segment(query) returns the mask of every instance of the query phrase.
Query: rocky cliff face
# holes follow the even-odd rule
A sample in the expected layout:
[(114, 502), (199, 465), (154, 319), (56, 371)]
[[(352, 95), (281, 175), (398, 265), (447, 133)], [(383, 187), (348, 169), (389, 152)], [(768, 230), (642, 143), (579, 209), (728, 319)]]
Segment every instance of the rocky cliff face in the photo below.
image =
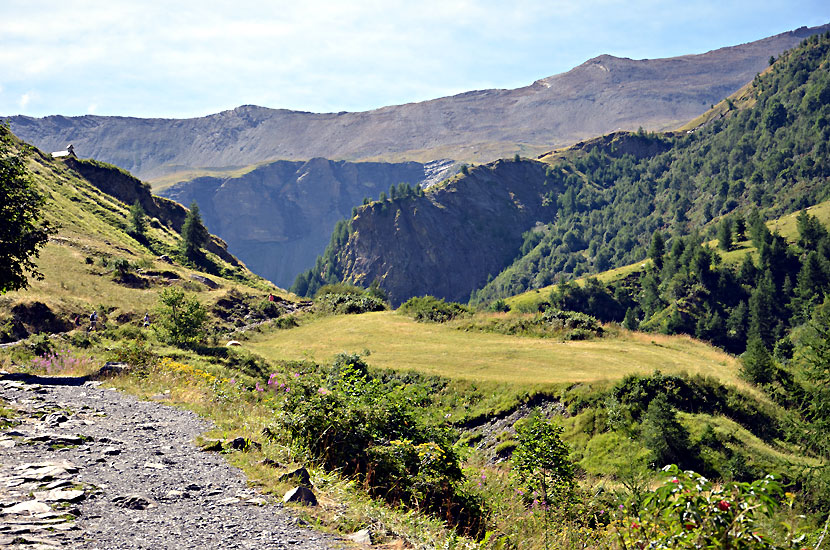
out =
[(799, 43), (804, 37), (830, 29), (827, 25), (811, 29), (803, 28), (755, 42), (694, 55), (666, 59), (634, 60), (603, 55), (563, 73), (515, 90), (483, 90), (424, 102), (388, 107), (361, 113), (333, 113), (319, 114), (246, 106), (201, 118), (178, 120), (91, 116), (75, 117), (52, 116), (40, 119), (18, 116), (9, 118), (11, 128), (19, 137), (46, 150), (56, 150), (72, 142), (80, 155), (116, 164), (146, 180), (192, 168), (245, 166), (272, 159), (379, 159), (428, 161), (443, 158), (482, 163), (523, 150), (525, 155), (540, 153), (559, 146), (620, 129), (667, 129), (687, 122), (746, 83), (767, 66), (768, 59)]
[(490, 164), (475, 167), (465, 176), (460, 175), (449, 182), (433, 189), (425, 196), (374, 203), (360, 208), (351, 222), (351, 231), (346, 246), (336, 252), (338, 267), (345, 279), (366, 286), (377, 280), (396, 306), (412, 296), (430, 294), (447, 299), (467, 301), (471, 290), (479, 287), (511, 263), (522, 243), (522, 234), (540, 221), (552, 220), (556, 213), (556, 201), (545, 200), (546, 194), (554, 197), (563, 190), (546, 178), (546, 164), (530, 160), (512, 161), (500, 160)]
[(264, 165), (242, 176), (229, 178), (203, 177), (180, 183), (163, 191), (162, 195), (186, 205), (196, 200), (207, 228), (228, 242), (229, 249), (253, 271), (286, 288), (291, 285), (298, 273), (309, 268), (323, 251), (337, 221), (351, 216), (352, 209), (366, 197), (377, 198), (381, 191), (388, 191), (390, 186), (400, 184), (418, 185), (436, 175), (419, 163), (351, 163), (317, 158), (306, 162), (278, 161)]

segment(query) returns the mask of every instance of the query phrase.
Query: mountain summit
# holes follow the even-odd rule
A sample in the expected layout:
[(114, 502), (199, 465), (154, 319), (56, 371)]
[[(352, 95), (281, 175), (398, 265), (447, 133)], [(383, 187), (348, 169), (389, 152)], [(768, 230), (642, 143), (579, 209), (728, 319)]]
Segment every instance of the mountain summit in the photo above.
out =
[(272, 159), (307, 160), (316, 157), (351, 160), (428, 161), (446, 157), (465, 162), (487, 162), (519, 152), (527, 156), (619, 129), (668, 129), (691, 119), (748, 82), (767, 66), (769, 58), (796, 45), (807, 36), (830, 29), (827, 25), (813, 28), (805, 27), (758, 41), (699, 54), (664, 59), (634, 60), (602, 55), (565, 73), (545, 78), (519, 89), (475, 91), (438, 99), (354, 113), (313, 113), (245, 106), (204, 117), (179, 120), (97, 116), (33, 118), (19, 115), (9, 119), (11, 129), (20, 137), (47, 151), (72, 143), (81, 157), (91, 157), (118, 165), (146, 180), (199, 168), (241, 167)]

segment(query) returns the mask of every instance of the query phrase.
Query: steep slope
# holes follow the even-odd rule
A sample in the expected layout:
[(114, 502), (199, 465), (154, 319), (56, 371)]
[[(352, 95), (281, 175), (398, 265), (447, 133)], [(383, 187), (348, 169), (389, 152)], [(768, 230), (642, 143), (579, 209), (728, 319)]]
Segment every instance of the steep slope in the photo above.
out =
[[(388, 292), (392, 304), (398, 304), (412, 295), (432, 294), (457, 300), (468, 298), (470, 290), (483, 284), (510, 263), (522, 241), (522, 234), (541, 220), (551, 219), (556, 213), (555, 205), (544, 199), (547, 194), (558, 194), (562, 188), (546, 174), (546, 165), (533, 161), (497, 161), (474, 169), (430, 190), (426, 196), (376, 201), (360, 208), (349, 223), (348, 242), (337, 248), (332, 267), (338, 276), (368, 287), (375, 279)], [(314, 281), (316, 276), (330, 268), (319, 260), (314, 269), (299, 278)], [(299, 293), (309, 291), (300, 283)]]
[[(332, 276), (363, 283), (376, 279), (398, 301), (419, 293), (432, 292), (441, 297), (461, 300), (492, 274), (496, 278), (474, 296), (475, 301), (488, 301), (591, 271), (600, 271), (642, 259), (655, 229), (680, 234), (707, 229), (714, 217), (734, 211), (764, 209), (770, 215), (780, 215), (827, 199), (830, 194), (830, 165), (827, 145), (830, 140), (830, 34), (809, 38), (802, 46), (782, 55), (772, 70), (756, 79), (752, 87), (753, 101), (689, 133), (665, 135), (641, 133), (610, 136), (579, 145), (571, 155), (557, 155), (546, 176), (553, 185), (550, 191), (526, 198), (522, 208), (536, 215), (519, 223), (504, 223), (500, 216), (489, 217), (488, 235), (495, 235), (496, 247), (467, 220), (481, 220), (478, 213), (497, 208), (499, 203), (487, 204), (491, 197), (524, 192), (526, 181), (519, 184), (491, 166), (481, 167), (422, 198), (410, 198), (391, 209), (396, 219), (417, 221), (416, 212), (436, 206), (437, 214), (420, 224), (391, 226), (389, 212), (374, 204), (359, 210), (346, 235), (334, 235), (331, 245), (307, 280), (330, 280)], [(483, 266), (471, 256), (488, 254), (498, 249), (499, 258), (516, 257), (516, 262), (497, 276), (488, 270), (472, 271), (471, 266)], [(445, 243), (429, 242), (420, 247), (415, 235), (454, 235)], [(527, 160), (510, 164), (513, 170), (544, 170), (544, 164)], [(435, 246), (451, 246), (453, 251), (434, 262)], [(493, 176), (486, 186), (474, 185), (480, 172)], [(522, 236), (534, 223), (540, 221), (547, 225)], [(459, 209), (441, 208), (449, 196)], [(453, 278), (451, 287), (443, 280)]]
[(284, 287), (290, 286), (297, 274), (313, 265), (315, 257), (323, 252), (337, 221), (350, 215), (351, 210), (367, 197), (377, 197), (394, 185), (402, 183), (412, 186), (421, 185), (427, 177), (424, 164), (416, 163), (351, 163), (317, 158), (306, 162), (278, 161), (261, 166), (238, 177), (202, 177), (177, 184), (162, 191), (164, 196), (186, 205), (195, 200), (199, 204), (206, 226), (228, 242), (231, 250), (255, 272)]
[(371, 159), (428, 161), (440, 158), (484, 162), (515, 153), (535, 154), (616, 129), (667, 129), (693, 118), (752, 79), (769, 61), (807, 36), (830, 28), (826, 27), (804, 28), (758, 41), (701, 54), (654, 60), (633, 60), (603, 55), (563, 73), (515, 90), (481, 90), (425, 102), (386, 107), (368, 112), (319, 114), (246, 106), (201, 118), (176, 120), (92, 116), (74, 117), (53, 116), (40, 119), (21, 116), (10, 117), (11, 128), (24, 139), (48, 151), (73, 143), (79, 153), (115, 164), (147, 179), (194, 168), (245, 166), (272, 159)]
[[(30, 280), (30, 289), (5, 293), (0, 300), (0, 342), (12, 341), (39, 332), (63, 332), (73, 328), (72, 321), (77, 314), (85, 319), (93, 309), (99, 312), (101, 323), (110, 326), (139, 322), (145, 313), (153, 309), (160, 291), (173, 284), (198, 293), (203, 303), (218, 302), (229, 295), (258, 294), (261, 300), (268, 292), (282, 292), (250, 272), (225, 250), (223, 241), (213, 236), (202, 268), (181, 264), (174, 258), (181, 237), (177, 230), (184, 217), (185, 209), (173, 201), (152, 196), (139, 180), (113, 167), (90, 161), (56, 160), (16, 140), (16, 149), (26, 151), (27, 167), (37, 191), (45, 198), (43, 217), (58, 230), (41, 251), (36, 264), (45, 277), (42, 281)], [(130, 203), (136, 200), (144, 204), (151, 217), (144, 238), (138, 239), (127, 232)]]

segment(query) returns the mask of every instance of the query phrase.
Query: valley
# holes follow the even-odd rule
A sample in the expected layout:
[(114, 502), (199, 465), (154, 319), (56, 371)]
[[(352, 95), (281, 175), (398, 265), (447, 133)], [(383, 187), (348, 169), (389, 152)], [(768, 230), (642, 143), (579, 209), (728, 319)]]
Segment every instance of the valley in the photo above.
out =
[[(725, 547), (754, 550), (821, 549), (830, 518), (830, 415), (830, 160), (830, 32), (801, 29), (758, 42), (680, 59), (633, 61), (604, 56), (522, 90), (481, 92), (365, 113), (317, 115), (247, 107), (191, 121), (140, 121), (108, 117), (13, 119), (9, 129), (0, 125), (0, 187), (32, 220), (28, 226), (0, 200), (0, 268), (0, 449), (10, 465), (69, 457), (100, 478), (70, 487), (62, 479), (23, 479), (0, 496), (0, 542), (25, 548), (38, 543), (39, 521), (54, 521), (68, 541), (129, 547), (140, 537), (162, 546), (176, 535), (176, 509), (187, 508), (188, 538), (199, 538), (193, 522), (210, 522), (205, 534), (230, 546), (311, 547), (323, 540), (358, 548), (488, 550)], [(25, 140), (51, 124), (56, 143), (85, 128), (75, 148), (101, 152), (103, 159), (54, 158)], [(109, 466), (129, 459), (143, 469), (116, 497)], [(563, 130), (540, 105), (567, 103), (576, 130)], [(47, 499), (55, 488), (84, 493), (73, 508)], [(151, 494), (154, 513), (128, 508), (142, 490)], [(458, 115), (491, 110), (465, 133)], [(158, 179), (163, 198), (124, 168)], [(124, 513), (140, 519), (132, 534), (120, 528)], [(38, 433), (75, 427), (77, 432), (40, 440)], [(248, 481), (228, 482), (228, 465), (241, 469)], [(551, 128), (512, 133), (531, 119)], [(581, 93), (600, 82), (592, 97), (564, 94), (567, 85)], [(287, 127), (300, 126), (300, 137), (272, 137)], [(116, 440), (131, 442), (122, 455), (107, 448)], [(168, 493), (188, 481), (193, 495)], [(266, 519), (280, 507), (278, 524)]]

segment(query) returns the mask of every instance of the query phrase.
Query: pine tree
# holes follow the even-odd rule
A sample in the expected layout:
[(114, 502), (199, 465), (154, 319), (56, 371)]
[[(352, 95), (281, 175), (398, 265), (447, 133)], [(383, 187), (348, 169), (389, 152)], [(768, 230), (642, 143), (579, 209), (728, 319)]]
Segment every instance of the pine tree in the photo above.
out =
[(146, 213), (138, 200), (136, 200), (134, 204), (130, 208), (128, 218), (128, 233), (134, 236), (144, 237), (147, 229)]
[(719, 248), (725, 251), (729, 251), (732, 247), (732, 222), (727, 218), (723, 218), (718, 228), (718, 234)]
[(727, 319), (726, 324), (727, 334), (729, 338), (733, 343), (731, 350), (738, 350), (743, 349), (746, 341), (747, 333), (747, 302), (741, 301), (730, 313)]
[(748, 334), (749, 340), (758, 339), (767, 347), (771, 347), (774, 343), (775, 313), (774, 307), (775, 297), (775, 288), (771, 273), (766, 271), (759, 282), (758, 286), (753, 291), (749, 300), (749, 330)]
[(827, 236), (827, 231), (817, 218), (809, 214), (804, 209), (797, 217), (797, 227), (799, 234), (799, 238), (797, 242), (798, 246), (807, 251), (817, 250), (820, 241)]
[(761, 339), (756, 337), (751, 337), (748, 343), (746, 352), (741, 357), (741, 369), (744, 376), (751, 381), (758, 384), (765, 384), (771, 382), (775, 371), (775, 366), (774, 361), (771, 355)]
[(181, 233), (182, 238), (181, 247), (182, 254), (188, 259), (192, 261), (197, 261), (201, 256), (201, 248), (208, 242), (209, 234), (202, 222), (198, 206), (195, 200), (191, 205), (183, 223)]
[(662, 269), (663, 265), (663, 259), (665, 252), (665, 242), (663, 236), (659, 231), (655, 231), (653, 234), (650, 246), (648, 252), (648, 256), (653, 262), (655, 267), (658, 271)]

